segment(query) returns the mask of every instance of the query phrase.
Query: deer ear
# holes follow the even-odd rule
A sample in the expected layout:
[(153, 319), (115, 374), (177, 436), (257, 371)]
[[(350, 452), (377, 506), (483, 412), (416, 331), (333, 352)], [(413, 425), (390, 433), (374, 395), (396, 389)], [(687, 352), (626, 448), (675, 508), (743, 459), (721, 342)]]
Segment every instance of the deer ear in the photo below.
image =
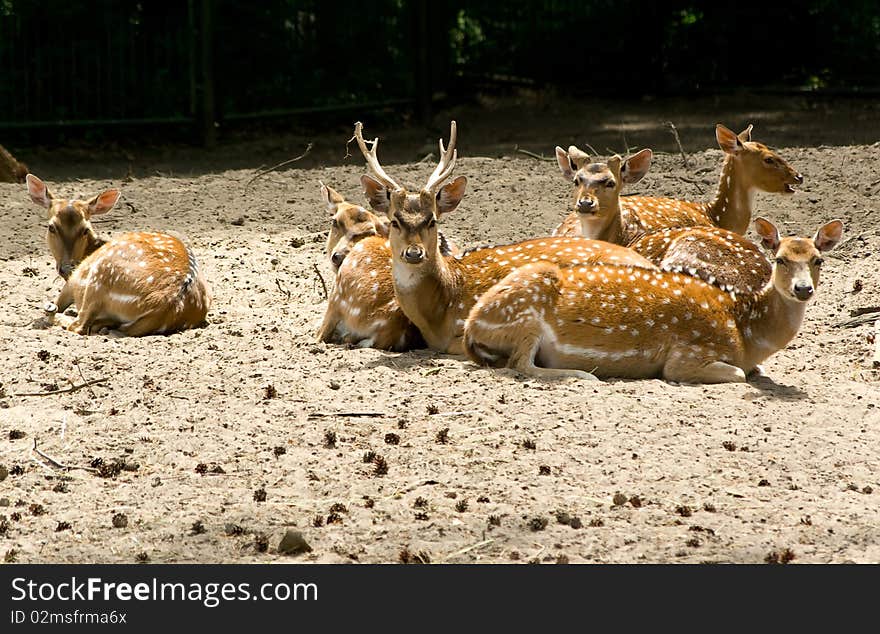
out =
[(843, 223), (839, 220), (833, 220), (820, 228), (816, 233), (814, 237), (814, 243), (818, 250), (822, 252), (828, 251), (832, 249), (838, 244), (842, 237)]
[(100, 215), (108, 212), (114, 207), (121, 195), (120, 191), (116, 189), (111, 189), (103, 192), (94, 197), (87, 202), (90, 215)]
[(739, 135), (737, 135), (741, 143), (751, 142), (751, 132), (753, 128), (753, 124), (749, 124), (746, 129), (742, 131)]
[(362, 175), (361, 182), (365, 194), (372, 209), (380, 213), (387, 214), (390, 209), (390, 194), (385, 186), (369, 175)]
[(557, 162), (564, 178), (568, 181), (573, 181), (577, 170), (577, 168), (571, 160), (567, 152), (557, 145), (555, 149)]
[(374, 225), (377, 235), (387, 238), (389, 235), (389, 220), (384, 217), (380, 217), (376, 216), (374, 220)]
[(335, 212), (337, 204), (344, 202), (344, 197), (333, 189), (332, 188), (321, 183), (321, 196), (331, 213)]
[(460, 203), (465, 193), (467, 178), (464, 176), (459, 176), (451, 182), (443, 186), (437, 194), (437, 212), (439, 216), (452, 212)]
[(35, 203), (45, 208), (49, 208), (53, 197), (44, 182), (32, 174), (26, 174), (26, 183), (31, 200)]
[(609, 170), (614, 174), (615, 178), (619, 179), (621, 178), (621, 174), (623, 159), (618, 155), (614, 155), (608, 159), (606, 164)]
[(779, 232), (774, 224), (763, 217), (758, 217), (754, 222), (756, 231), (761, 238), (763, 246), (770, 251), (775, 253), (779, 246), (780, 242)]
[(623, 182), (629, 184), (634, 184), (643, 178), (649, 170), (653, 155), (652, 151), (646, 148), (627, 159), (623, 164), (621, 171), (621, 177)]
[(726, 127), (719, 123), (720, 124), (716, 124), (716, 139), (721, 149), (726, 153), (731, 155), (735, 155), (740, 152), (743, 148), (742, 142), (736, 134)]

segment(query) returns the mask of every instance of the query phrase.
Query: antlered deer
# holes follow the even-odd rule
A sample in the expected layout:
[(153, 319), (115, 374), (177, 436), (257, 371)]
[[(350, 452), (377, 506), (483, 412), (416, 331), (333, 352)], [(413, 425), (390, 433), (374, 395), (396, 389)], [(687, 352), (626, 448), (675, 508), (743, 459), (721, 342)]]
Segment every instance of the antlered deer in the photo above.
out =
[(462, 354), (461, 339), (465, 318), (476, 300), (496, 282), (515, 269), (528, 263), (545, 261), (565, 266), (585, 266), (598, 262), (609, 262), (651, 269), (655, 268), (650, 262), (628, 249), (608, 243), (580, 238), (542, 238), (501, 246), (482, 247), (454, 255), (444, 253), (436, 222), (457, 207), (464, 196), (467, 179), (461, 176), (444, 185), (451, 175), (456, 161), (456, 124), (452, 121), (448, 149), (440, 140), (440, 161), (420, 192), (410, 192), (395, 182), (381, 166), (376, 155), (378, 139), (373, 140), (369, 150), (363, 137), (361, 122), (355, 124), (355, 137), (373, 175), (362, 176), (362, 184), (373, 209), (388, 216), (394, 292), (405, 315), (417, 326), (431, 349)]
[[(744, 235), (748, 228), (753, 208), (754, 191), (789, 194), (794, 192), (794, 186), (803, 183), (803, 176), (797, 172), (776, 152), (765, 145), (751, 140), (751, 124), (739, 136), (721, 124), (716, 124), (716, 140), (725, 154), (716, 195), (712, 201), (707, 203), (685, 201), (669, 198), (632, 196), (621, 200), (625, 226), (632, 224), (630, 231), (648, 233), (667, 228), (697, 226), (716, 226)], [(577, 235), (581, 233), (576, 209), (556, 228), (555, 235)], [(578, 161), (588, 162), (577, 155), (565, 161), (557, 150), (557, 157), (564, 177), (570, 180), (568, 173), (574, 168), (579, 170)]]
[(545, 376), (656, 378), (689, 383), (742, 382), (764, 360), (787, 345), (798, 332), (807, 304), (815, 295), (823, 253), (833, 248), (841, 238), (842, 224), (838, 219), (820, 227), (813, 239), (798, 237), (780, 238), (775, 225), (760, 217), (755, 224), (765, 246), (775, 254), (771, 280), (758, 293), (741, 295), (693, 276), (667, 271), (649, 271), (610, 265), (563, 269), (551, 263), (531, 264), (514, 271), (482, 296), (470, 312), (465, 328), (464, 343), (468, 356), (478, 364), (513, 367), (526, 374)]
[(346, 343), (358, 346), (400, 351), (423, 347), (424, 343), (417, 329), (404, 314), (396, 300), (391, 277), (391, 257), (387, 221), (358, 205), (345, 201), (344, 197), (333, 189), (321, 184), (321, 196), (332, 216), (326, 251), (336, 275), (335, 285), (328, 299), (328, 304), (322, 324), (318, 332), (318, 339), (326, 343)]
[(177, 237), (161, 233), (128, 232), (108, 241), (96, 236), (90, 221), (91, 216), (111, 211), (121, 193), (115, 189), (106, 190), (87, 201), (55, 198), (41, 180), (29, 173), (26, 178), (30, 199), (48, 210), (47, 242), (55, 259), (58, 272), (66, 282), (54, 304), (46, 307), (53, 315), (75, 304), (79, 315), (66, 328), (83, 336), (105, 330), (114, 335), (136, 336), (171, 332), (198, 326), (204, 322), (211, 301), (210, 292), (191, 249)]

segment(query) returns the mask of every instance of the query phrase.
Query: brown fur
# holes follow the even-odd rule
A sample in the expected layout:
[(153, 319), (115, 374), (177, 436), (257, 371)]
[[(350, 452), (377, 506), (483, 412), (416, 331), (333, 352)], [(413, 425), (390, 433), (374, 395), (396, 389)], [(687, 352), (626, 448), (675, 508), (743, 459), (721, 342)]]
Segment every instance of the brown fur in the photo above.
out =
[[(716, 127), (716, 138), (725, 155), (717, 192), (713, 200), (707, 203), (685, 201), (669, 198), (632, 196), (621, 199), (622, 221), (626, 230), (624, 237), (657, 231), (667, 228), (698, 226), (715, 226), (743, 234), (747, 231), (752, 213), (752, 197), (755, 190), (773, 193), (794, 193), (793, 185), (803, 184), (803, 178), (776, 152), (761, 143), (751, 141), (751, 125), (738, 136), (719, 123)], [(555, 231), (555, 235), (577, 235), (579, 226), (572, 220), (573, 211)]]
[(662, 378), (673, 381), (703, 383), (742, 381), (761, 362), (786, 345), (798, 332), (808, 300), (796, 297), (797, 284), (818, 285), (821, 251), (831, 250), (840, 238), (841, 223), (836, 220), (820, 228), (814, 239), (788, 238), (780, 240), (774, 226), (760, 218), (758, 230), (773, 245), (776, 260), (770, 282), (756, 294), (744, 296), (685, 274), (606, 265), (564, 269), (547, 262), (518, 268), (485, 293), (471, 310), (465, 326), (464, 345), (468, 356), (477, 363), (492, 365), (506, 364), (528, 374), (543, 376)]
[(108, 242), (97, 237), (90, 223), (91, 214), (107, 213), (120, 197), (118, 190), (107, 190), (88, 201), (55, 199), (39, 178), (27, 175), (29, 193), (35, 202), (47, 208), (49, 217), (47, 240), (59, 271), (67, 281), (50, 312), (62, 312), (72, 304), (77, 307), (77, 318), (65, 326), (71, 331), (85, 335), (107, 330), (116, 335), (137, 336), (172, 332), (198, 326), (204, 322), (211, 300), (210, 291), (201, 273), (191, 249), (175, 236), (158, 233), (126, 233)]

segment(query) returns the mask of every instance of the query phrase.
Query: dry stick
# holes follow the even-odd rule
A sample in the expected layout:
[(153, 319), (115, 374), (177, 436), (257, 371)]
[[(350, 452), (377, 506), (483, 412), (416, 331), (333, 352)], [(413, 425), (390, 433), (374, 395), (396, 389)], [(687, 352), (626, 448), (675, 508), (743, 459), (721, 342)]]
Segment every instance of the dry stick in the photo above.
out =
[[(678, 147), (686, 170), (690, 171), (690, 166), (681, 142), (676, 126), (670, 121), (665, 122), (670, 128)], [(697, 181), (693, 180), (683, 179), (687, 182), (694, 184), (697, 188), (701, 195), (705, 192)]]
[(869, 307), (862, 307), (854, 309), (850, 311), (850, 316), (854, 317), (870, 313), (880, 312), (880, 306), (871, 306)]
[(444, 563), (452, 558), (469, 552), (478, 548), (494, 543), (495, 539), (487, 539), (449, 554), (442, 559), (440, 563)]
[(856, 318), (841, 322), (833, 325), (834, 328), (852, 328), (876, 322), (880, 319), (880, 314), (876, 313), (872, 314), (864, 314)]
[(586, 143), (583, 145), (593, 153), (593, 157), (598, 157), (599, 153), (595, 150), (595, 148), (588, 143)]
[(317, 418), (332, 417), (336, 416), (341, 417), (350, 417), (354, 418), (361, 417), (384, 417), (385, 413), (373, 412), (313, 412), (308, 414), (307, 418)]
[(13, 396), (44, 396), (74, 392), (86, 387), (97, 384), (103, 383), (108, 381), (109, 377), (100, 378), (92, 380), (67, 388), (44, 392), (22, 393), (13, 393)]
[(427, 161), (433, 157), (433, 153), (428, 153), (422, 158), (418, 161), (417, 162), (418, 165)]
[(324, 300), (328, 300), (328, 293), (326, 284), (318, 266), (316, 263), (313, 263), (313, 267), (318, 278), (321, 284), (323, 291)]
[(275, 278), (275, 282), (277, 287), (281, 293), (285, 295), (287, 301), (290, 301), (291, 296), (291, 292), (287, 289), (283, 287), (281, 282), (279, 278)]
[(515, 148), (515, 152), (521, 153), (541, 161), (553, 161), (556, 159), (551, 157), (549, 158), (542, 155), (537, 154), (521, 148), (517, 145)]
[[(85, 376), (84, 375), (79, 364), (79, 359), (77, 358), (74, 363), (83, 381), (86, 382)], [(97, 396), (94, 391), (89, 386), (89, 391), (93, 398), (97, 398)]]
[(245, 188), (246, 189), (257, 179), (273, 171), (291, 163), (298, 161), (307, 156), (313, 147), (314, 143), (310, 142), (303, 153), (299, 156), (282, 162), (257, 173), (246, 183)]
[(50, 464), (50, 465), (60, 469), (68, 470), (79, 469), (91, 472), (100, 472), (97, 468), (74, 465), (66, 465), (55, 459), (44, 452), (37, 447), (37, 440), (35, 437), (34, 440), (33, 451)]

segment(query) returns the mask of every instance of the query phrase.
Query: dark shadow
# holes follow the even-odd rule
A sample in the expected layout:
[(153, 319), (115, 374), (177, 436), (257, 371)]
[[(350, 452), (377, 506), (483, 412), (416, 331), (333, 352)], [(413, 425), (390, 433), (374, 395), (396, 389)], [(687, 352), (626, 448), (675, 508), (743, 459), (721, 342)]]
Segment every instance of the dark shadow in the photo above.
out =
[(806, 399), (810, 396), (799, 387), (776, 383), (773, 379), (767, 376), (756, 376), (758, 377), (749, 378), (748, 383), (764, 394), (756, 395), (756, 398), (764, 395), (774, 397), (783, 401), (798, 401)]

